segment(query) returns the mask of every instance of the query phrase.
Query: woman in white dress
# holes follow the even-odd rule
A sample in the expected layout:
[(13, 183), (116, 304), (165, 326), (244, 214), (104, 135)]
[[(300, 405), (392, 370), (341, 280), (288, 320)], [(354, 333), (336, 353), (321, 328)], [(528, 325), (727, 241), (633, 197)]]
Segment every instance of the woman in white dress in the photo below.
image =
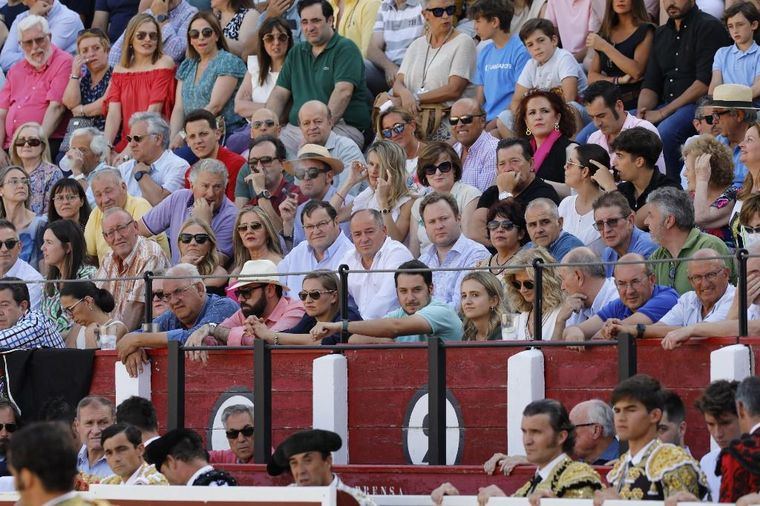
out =
[(81, 349), (100, 347), (101, 336), (116, 336), (112, 343), (114, 345), (128, 330), (122, 322), (111, 318), (110, 313), (115, 307), (113, 296), (106, 290), (99, 288), (93, 283), (89, 281), (65, 282), (60, 290), (60, 303), (66, 315), (80, 326), (77, 334), (69, 333), (66, 342), (67, 347)]
[(534, 306), (535, 288), (534, 271), (532, 264), (534, 259), (539, 258), (546, 264), (557, 262), (543, 247), (520, 250), (512, 259), (509, 265), (517, 268), (508, 270), (505, 274), (507, 298), (512, 308), (520, 311), (515, 326), (515, 340), (554, 340), (561, 339), (564, 323), (556, 321), (562, 304), (562, 297), (561, 280), (555, 268), (545, 268), (542, 273), (542, 326), (540, 335), (534, 330)]
[(608, 168), (610, 164), (610, 157), (606, 150), (597, 144), (586, 144), (584, 145), (576, 145), (568, 149), (568, 156), (564, 167), (565, 183), (573, 190), (573, 194), (563, 199), (558, 208), (559, 214), (563, 219), (563, 231), (578, 237), (587, 247), (600, 238), (599, 232), (593, 227), (594, 219), (592, 205), (595, 200), (604, 193), (594, 177), (599, 165)]

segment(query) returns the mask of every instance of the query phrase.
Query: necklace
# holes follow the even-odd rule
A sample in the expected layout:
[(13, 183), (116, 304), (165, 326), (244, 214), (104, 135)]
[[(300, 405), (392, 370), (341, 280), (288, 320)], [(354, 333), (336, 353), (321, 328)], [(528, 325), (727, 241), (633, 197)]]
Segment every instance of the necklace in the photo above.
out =
[(452, 26), (446, 36), (446, 37), (440, 47), (437, 48), (436, 51), (430, 61), (430, 65), (428, 67), (428, 58), (430, 49), (432, 45), (432, 33), (428, 40), (428, 45), (426, 49), (425, 60), (424, 60), (422, 77), (421, 84), (419, 88), (418, 93), (425, 93), (425, 83), (429, 68), (433, 63), (438, 54), (444, 45), (445, 45), (454, 29)]
[(488, 267), (494, 267), (492, 262), (494, 261), (496, 262), (496, 266), (502, 269), (491, 269), (491, 272), (497, 275), (503, 273), (505, 269), (504, 268), (505, 266), (510, 260), (514, 255), (514, 253), (507, 258), (504, 262), (499, 262), (498, 256), (498, 252), (491, 256), (488, 262)]

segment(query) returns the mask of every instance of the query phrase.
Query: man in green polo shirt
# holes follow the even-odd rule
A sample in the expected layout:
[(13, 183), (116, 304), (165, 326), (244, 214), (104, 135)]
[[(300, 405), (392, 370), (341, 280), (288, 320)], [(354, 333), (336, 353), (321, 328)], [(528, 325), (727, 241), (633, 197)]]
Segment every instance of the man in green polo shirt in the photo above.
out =
[[(694, 208), (688, 194), (679, 188), (663, 187), (652, 192), (647, 199), (649, 213), (644, 222), (649, 228), (651, 237), (660, 247), (652, 253), (649, 260), (659, 260), (666, 259), (671, 261), (654, 263), (651, 266), (657, 280), (657, 284), (672, 287), (681, 295), (693, 289), (688, 280), (687, 261), (677, 260), (691, 257), (694, 252), (704, 248), (712, 248), (722, 256), (729, 256), (730, 252), (724, 242), (715, 236), (700, 231), (695, 225)], [(726, 259), (725, 263), (731, 270), (731, 278), (734, 278), (734, 265), (732, 259)]]
[(303, 137), (298, 126), (298, 114), (302, 105), (309, 100), (319, 100), (329, 107), (334, 124), (333, 131), (354, 140), (361, 149), (365, 142), (364, 133), (370, 129), (370, 96), (366, 87), (363, 58), (359, 49), (353, 42), (337, 34), (334, 30), (333, 8), (327, 0), (302, 0), (297, 4), (305, 42), (297, 43), (288, 54), (278, 77), (276, 85), (267, 102), (267, 107), (281, 118), (288, 101), (292, 98), (293, 104), (290, 110), (288, 124), (281, 130), (281, 139), (289, 150), (296, 153), (303, 142)]

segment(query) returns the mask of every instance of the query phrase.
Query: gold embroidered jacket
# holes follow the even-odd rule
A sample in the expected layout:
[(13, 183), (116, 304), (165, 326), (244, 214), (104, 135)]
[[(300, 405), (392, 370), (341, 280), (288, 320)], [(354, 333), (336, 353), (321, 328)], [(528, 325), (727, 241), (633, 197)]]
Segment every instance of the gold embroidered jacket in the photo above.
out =
[[(595, 491), (602, 488), (602, 483), (599, 474), (588, 464), (574, 461), (567, 456), (556, 465), (548, 477), (540, 482), (533, 491), (550, 490), (557, 498), (593, 498)], [(512, 497), (528, 497), (531, 486), (530, 480), (514, 493)]]

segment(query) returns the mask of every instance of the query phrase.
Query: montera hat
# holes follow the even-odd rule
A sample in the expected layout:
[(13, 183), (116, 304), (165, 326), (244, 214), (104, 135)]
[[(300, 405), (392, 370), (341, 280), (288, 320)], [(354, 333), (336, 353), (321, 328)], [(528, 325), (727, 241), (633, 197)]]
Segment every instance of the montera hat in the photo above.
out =
[(270, 476), (278, 476), (289, 469), (289, 459), (294, 455), (313, 451), (324, 453), (330, 453), (341, 448), (342, 444), (341, 436), (331, 431), (315, 429), (295, 433), (282, 442), (276, 449), (267, 466), (267, 471)]
[(199, 435), (194, 431), (187, 429), (174, 429), (155, 440), (145, 447), (145, 459), (147, 463), (155, 465), (156, 470), (160, 470), (161, 466), (177, 445), (186, 441), (194, 448), (198, 448), (203, 449), (203, 444)]

